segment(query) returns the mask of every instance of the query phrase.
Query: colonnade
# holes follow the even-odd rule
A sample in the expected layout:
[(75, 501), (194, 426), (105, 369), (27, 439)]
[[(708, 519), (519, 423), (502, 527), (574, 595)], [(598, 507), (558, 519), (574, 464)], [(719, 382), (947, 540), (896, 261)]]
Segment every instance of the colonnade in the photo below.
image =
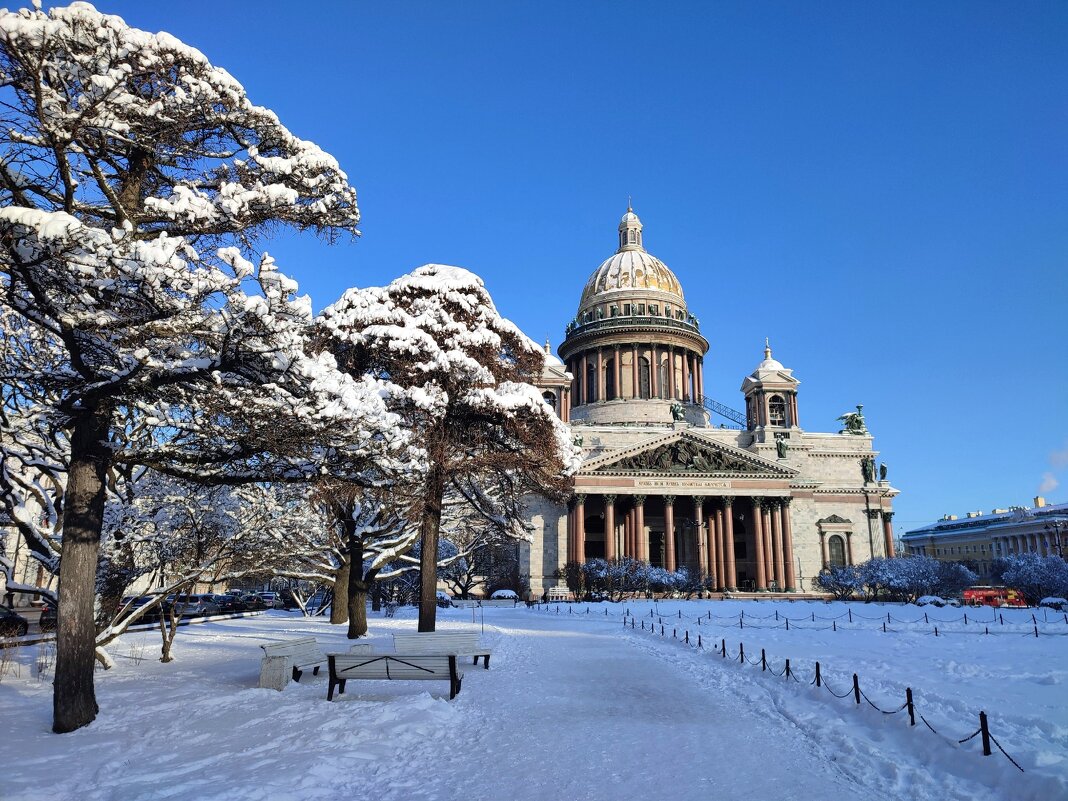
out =
[(993, 543), (993, 551), (996, 556), (1007, 556), (1011, 554), (1034, 553), (1041, 556), (1058, 555), (1064, 556), (1068, 549), (1068, 537), (1052, 530), (1043, 530), (1034, 532), (1018, 534), (994, 535), (992, 539)]
[[(660, 398), (696, 403), (703, 384), (703, 356), (687, 348), (653, 343), (631, 343), (593, 347), (567, 359), (567, 369), (574, 377), (571, 394), (575, 398), (574, 405), (606, 400)], [(644, 359), (649, 378), (644, 377), (641, 366)], [(630, 365), (623, 368), (623, 356), (629, 356)], [(595, 377), (591, 383), (590, 376), (591, 371)], [(624, 388), (629, 382), (629, 387), (625, 393)]]
[[(658, 495), (652, 497), (663, 504), (662, 516), (655, 519), (663, 528), (662, 549), (655, 561), (671, 572), (683, 564), (698, 570), (702, 576), (713, 575), (717, 590), (738, 589), (740, 567), (742, 563), (754, 573), (746, 582), (757, 590), (795, 590), (796, 582), (789, 497), (682, 496)], [(568, 562), (584, 562), (587, 557), (587, 521), (591, 512), (604, 519), (604, 557), (609, 560), (624, 556), (651, 564), (650, 527), (647, 523), (646, 509), (650, 496), (642, 494), (619, 495), (613, 494), (576, 494), (569, 505), (567, 522)], [(745, 542), (743, 559), (739, 559), (736, 545)]]

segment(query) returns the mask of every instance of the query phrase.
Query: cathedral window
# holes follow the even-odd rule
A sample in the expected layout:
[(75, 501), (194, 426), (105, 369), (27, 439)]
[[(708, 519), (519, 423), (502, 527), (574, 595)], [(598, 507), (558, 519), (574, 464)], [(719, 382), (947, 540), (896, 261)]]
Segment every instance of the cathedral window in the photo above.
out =
[(771, 426), (786, 426), (786, 405), (784, 399), (778, 395), (773, 395), (769, 401), (768, 409), (769, 413), (769, 422)]
[(636, 244), (636, 232), (633, 228), (628, 231), (628, 244)]
[(618, 394), (616, 390), (615, 381), (615, 359), (609, 359), (604, 363), (605, 379), (605, 400), (616, 398)]
[(612, 305), (610, 308), (610, 317), (614, 317), (618, 316), (619, 310), (618, 306)]
[(595, 364), (591, 363), (587, 365), (586, 376), (586, 403), (594, 403), (597, 399), (597, 372)]
[(649, 311), (650, 315), (659, 316), (659, 308), (658, 304), (649, 304)]
[(828, 560), (831, 567), (841, 567), (846, 565), (845, 547), (844, 542), (842, 537), (838, 535), (833, 535), (829, 538), (828, 545)]
[(645, 315), (645, 304), (637, 304), (637, 309), (636, 314), (639, 315)]
[(623, 315), (627, 316), (631, 316), (631, 310), (632, 308), (630, 303), (624, 303), (623, 306)]
[(543, 393), (543, 399), (558, 415), (560, 410), (557, 404), (557, 397), (553, 392), (547, 391)]

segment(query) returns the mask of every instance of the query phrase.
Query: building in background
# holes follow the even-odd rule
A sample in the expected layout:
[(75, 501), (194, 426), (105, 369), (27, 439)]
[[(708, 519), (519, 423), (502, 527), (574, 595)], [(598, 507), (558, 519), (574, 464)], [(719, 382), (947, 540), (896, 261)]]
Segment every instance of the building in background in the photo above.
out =
[(994, 510), (987, 515), (980, 511), (969, 512), (962, 519), (955, 515), (947, 515), (937, 522), (907, 532), (901, 539), (908, 553), (929, 556), (940, 560), (965, 562), (985, 580), (990, 579), (993, 559), (1023, 553), (1065, 556), (1068, 552), (1068, 503), (1048, 505), (1043, 497), (1035, 497), (1033, 509), (1021, 506)]
[(671, 570), (681, 568), (712, 577), (720, 590), (791, 591), (812, 589), (811, 580), (826, 565), (859, 563), (873, 556), (893, 555), (892, 500), (899, 492), (888, 483), (860, 408), (842, 417), (844, 428), (836, 433), (816, 433), (801, 428), (797, 377), (774, 357), (766, 341), (763, 358), (741, 383), (744, 413), (704, 396), (703, 386), (709, 344), (674, 272), (644, 248), (642, 222), (629, 207), (618, 227), (618, 250), (593, 271), (582, 292), (575, 319), (567, 325), (558, 360), (547, 352), (542, 394), (571, 429), (585, 457), (567, 506), (534, 497), (528, 507), (535, 538), (521, 550), (522, 570), (536, 595), (563, 582), (556, 576), (565, 563), (597, 558), (631, 557)]

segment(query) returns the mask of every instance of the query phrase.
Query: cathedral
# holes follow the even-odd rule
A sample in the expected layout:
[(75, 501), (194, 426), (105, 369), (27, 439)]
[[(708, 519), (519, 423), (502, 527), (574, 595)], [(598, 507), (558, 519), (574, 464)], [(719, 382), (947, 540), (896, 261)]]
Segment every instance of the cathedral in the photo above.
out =
[(536, 498), (527, 503), (534, 538), (521, 546), (521, 569), (536, 596), (565, 584), (559, 573), (567, 562), (629, 557), (671, 570), (682, 567), (710, 578), (720, 592), (811, 592), (814, 578), (824, 566), (851, 564), (894, 553), (892, 500), (899, 492), (886, 481), (885, 468), (876, 468), (873, 440), (864, 423), (862, 408), (841, 418), (845, 426), (837, 433), (812, 433), (801, 428), (797, 378), (764, 347), (764, 357), (741, 383), (745, 412), (737, 411), (704, 396), (704, 358), (709, 346), (672, 270), (645, 249), (641, 219), (629, 207), (618, 227), (618, 250), (595, 270), (586, 283), (556, 359), (546, 346), (546, 366), (540, 386), (545, 399), (569, 427), (584, 456), (567, 505)]

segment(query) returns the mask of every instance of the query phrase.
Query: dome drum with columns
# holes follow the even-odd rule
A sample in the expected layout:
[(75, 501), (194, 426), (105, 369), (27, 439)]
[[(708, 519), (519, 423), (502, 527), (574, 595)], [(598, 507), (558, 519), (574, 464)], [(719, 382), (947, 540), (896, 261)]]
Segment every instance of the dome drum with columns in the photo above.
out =
[[(521, 568), (536, 595), (564, 583), (558, 578), (567, 562), (628, 557), (706, 577), (709, 588), (722, 592), (811, 592), (813, 578), (823, 567), (894, 554), (892, 499), (899, 493), (886, 480), (875, 480), (873, 438), (863, 426), (836, 433), (809, 432), (799, 428), (798, 381), (764, 342), (764, 358), (741, 383), (745, 414), (704, 398), (704, 369), (709, 346), (689, 308), (676, 274), (644, 249), (642, 223), (630, 207), (619, 224), (619, 249), (593, 272), (583, 289), (576, 318), (569, 324), (557, 360), (548, 355), (542, 382), (543, 395), (573, 432), (584, 453), (571, 501), (565, 505), (532, 496), (526, 503), (534, 540), (521, 548)], [(738, 425), (729, 427), (710, 424), (710, 408)]]
[(644, 250), (641, 221), (630, 207), (619, 224), (619, 250), (601, 264), (586, 283), (575, 320), (569, 325), (559, 354), (574, 378), (572, 389), (572, 419), (593, 422), (620, 423), (642, 423), (671, 418), (670, 408), (677, 403), (685, 404), (683, 412), (690, 422), (708, 421), (701, 404), (703, 359), (709, 345), (699, 331), (697, 318), (689, 313), (679, 280), (664, 263)]

